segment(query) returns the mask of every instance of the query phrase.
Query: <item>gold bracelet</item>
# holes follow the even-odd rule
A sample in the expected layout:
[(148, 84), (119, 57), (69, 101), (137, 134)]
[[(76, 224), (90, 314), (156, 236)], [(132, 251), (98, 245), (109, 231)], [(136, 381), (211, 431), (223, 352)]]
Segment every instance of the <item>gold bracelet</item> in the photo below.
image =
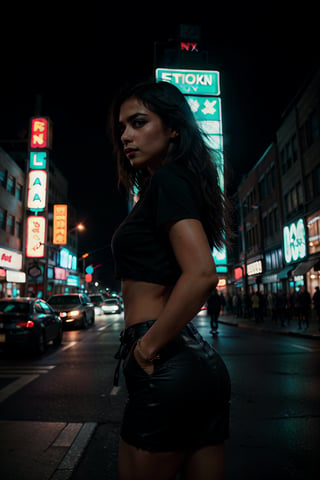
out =
[(143, 360), (149, 363), (153, 363), (155, 360), (159, 360), (160, 359), (160, 355), (159, 354), (155, 354), (153, 357), (149, 358), (147, 357), (143, 351), (141, 344), (141, 339), (138, 339), (137, 344), (137, 346), (139, 350), (139, 352)]

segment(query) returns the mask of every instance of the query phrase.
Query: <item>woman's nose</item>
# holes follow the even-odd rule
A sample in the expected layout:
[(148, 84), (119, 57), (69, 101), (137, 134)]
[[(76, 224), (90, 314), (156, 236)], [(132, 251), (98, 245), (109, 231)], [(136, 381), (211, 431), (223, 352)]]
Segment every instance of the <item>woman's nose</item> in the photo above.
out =
[(121, 137), (121, 141), (123, 145), (124, 145), (130, 142), (131, 137), (130, 130), (127, 126), (122, 133)]

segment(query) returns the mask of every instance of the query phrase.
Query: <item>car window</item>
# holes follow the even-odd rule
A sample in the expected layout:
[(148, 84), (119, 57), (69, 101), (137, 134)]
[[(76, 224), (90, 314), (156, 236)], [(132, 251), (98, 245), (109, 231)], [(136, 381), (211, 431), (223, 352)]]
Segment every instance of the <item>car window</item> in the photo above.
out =
[(88, 296), (87, 295), (83, 295), (82, 298), (83, 304), (91, 303), (91, 302)]
[(78, 295), (57, 295), (59, 296), (54, 296), (49, 299), (48, 302), (51, 305), (63, 305), (74, 304), (78, 304), (80, 303)]
[(16, 301), (5, 302), (1, 301), (3, 302), (0, 302), (0, 312), (9, 313), (29, 313), (30, 311), (30, 307), (29, 303), (25, 302), (14, 302)]
[(51, 313), (52, 311), (52, 310), (49, 305), (42, 301), (40, 301), (39, 304), (45, 313)]
[(115, 305), (119, 302), (115, 299), (107, 299), (106, 298), (105, 303), (113, 305)]
[(35, 312), (39, 313), (43, 313), (43, 311), (41, 307), (40, 303), (36, 303), (35, 302), (34, 307)]
[(99, 295), (91, 295), (89, 296), (90, 300), (94, 301), (98, 301), (102, 302), (103, 300), (101, 296)]

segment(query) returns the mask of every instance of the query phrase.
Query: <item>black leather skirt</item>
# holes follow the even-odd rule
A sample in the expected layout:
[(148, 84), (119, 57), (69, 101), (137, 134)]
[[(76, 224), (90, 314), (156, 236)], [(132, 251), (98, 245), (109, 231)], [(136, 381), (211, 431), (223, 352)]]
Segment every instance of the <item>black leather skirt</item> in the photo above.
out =
[(128, 394), (128, 398), (125, 408), (121, 430), (121, 436), (124, 441), (138, 448), (151, 451), (178, 451), (198, 448), (221, 443), (229, 437), (230, 378), (225, 365), (218, 353), (203, 339), (191, 323), (172, 341), (160, 351), (160, 358), (154, 362), (154, 371), (150, 376), (141, 368), (135, 359), (133, 352), (137, 340), (144, 335), (155, 321), (147, 321), (132, 326), (124, 331), (120, 355), (124, 360), (123, 368)]

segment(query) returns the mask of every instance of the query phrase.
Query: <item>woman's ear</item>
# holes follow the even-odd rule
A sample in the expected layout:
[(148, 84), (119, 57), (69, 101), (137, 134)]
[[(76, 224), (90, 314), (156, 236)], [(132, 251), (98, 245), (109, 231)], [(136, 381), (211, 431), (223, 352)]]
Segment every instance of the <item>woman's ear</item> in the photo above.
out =
[(170, 137), (173, 139), (177, 137), (178, 135), (179, 137), (179, 132), (175, 131), (172, 131)]

